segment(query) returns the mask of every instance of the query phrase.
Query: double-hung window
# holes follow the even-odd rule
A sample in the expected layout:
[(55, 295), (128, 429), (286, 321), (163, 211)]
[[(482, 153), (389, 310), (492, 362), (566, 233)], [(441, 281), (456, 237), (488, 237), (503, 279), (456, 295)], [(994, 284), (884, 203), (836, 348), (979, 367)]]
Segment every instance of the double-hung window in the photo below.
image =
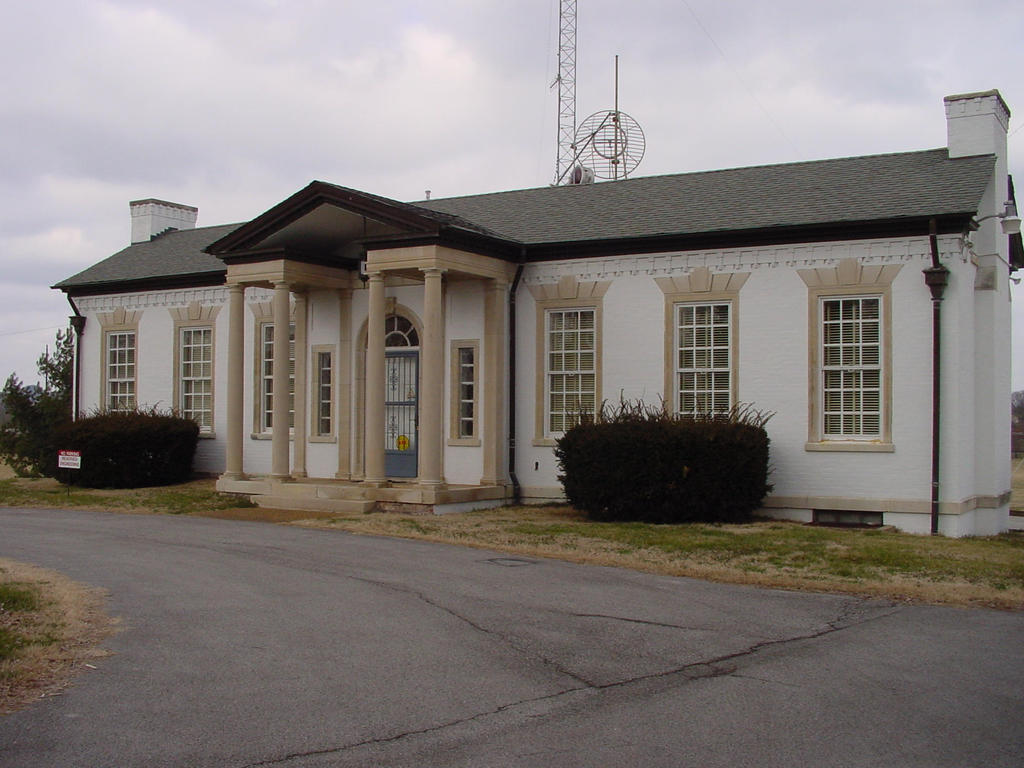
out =
[(546, 431), (548, 435), (563, 433), (577, 423), (585, 416), (594, 414), (597, 406), (596, 353), (597, 349), (596, 326), (596, 310), (592, 308), (570, 309), (551, 309), (546, 312), (545, 342), (546, 346), (545, 365)]
[(213, 327), (184, 327), (179, 330), (179, 409), (182, 416), (194, 420), (199, 426), (201, 434), (210, 434), (213, 430)]
[(732, 405), (733, 375), (731, 316), (732, 308), (729, 302), (715, 303), (688, 303), (675, 306), (675, 356), (676, 362), (675, 377), (676, 413), (692, 415), (728, 412)]
[(892, 367), (893, 345), (892, 318), (892, 285), (902, 270), (903, 264), (866, 264), (853, 257), (841, 259), (835, 266), (796, 270), (808, 289), (809, 392), (810, 400), (806, 451), (851, 451), (894, 452), (892, 428)]
[(827, 440), (880, 439), (883, 429), (883, 368), (881, 296), (823, 297), (820, 301), (820, 361), (821, 421), (822, 437)]
[[(260, 409), (261, 431), (268, 432), (273, 429), (273, 402), (274, 398), (273, 383), (274, 324), (268, 322), (261, 325), (260, 362)], [(289, 411), (288, 428), (292, 427), (294, 423), (295, 352), (295, 326), (292, 322), (289, 326), (289, 362), (288, 366), (289, 376)]]
[(136, 405), (136, 331), (113, 331), (106, 334), (106, 389), (107, 395), (106, 406), (109, 411), (133, 409)]

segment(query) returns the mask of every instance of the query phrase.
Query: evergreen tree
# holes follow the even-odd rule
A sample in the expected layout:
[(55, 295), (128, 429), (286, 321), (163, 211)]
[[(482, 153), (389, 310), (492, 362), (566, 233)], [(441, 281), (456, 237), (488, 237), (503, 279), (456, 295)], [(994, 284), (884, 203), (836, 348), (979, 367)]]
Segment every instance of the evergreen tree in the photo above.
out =
[(0, 397), (10, 420), (0, 428), (0, 459), (7, 463), (20, 475), (55, 475), (58, 447), (54, 443), (54, 433), (57, 428), (71, 419), (71, 409), (73, 366), (73, 331), (59, 330), (52, 352), (48, 349), (38, 359), (37, 368), (44, 386), (23, 384), (11, 373), (0, 393)]

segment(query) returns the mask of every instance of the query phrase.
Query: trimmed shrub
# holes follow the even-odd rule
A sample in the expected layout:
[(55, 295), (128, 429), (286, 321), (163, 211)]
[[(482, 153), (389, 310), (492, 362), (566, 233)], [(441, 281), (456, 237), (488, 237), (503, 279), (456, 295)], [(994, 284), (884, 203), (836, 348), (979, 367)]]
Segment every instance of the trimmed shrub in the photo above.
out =
[(193, 459), (198, 441), (199, 427), (193, 420), (159, 412), (134, 410), (104, 412), (63, 425), (57, 432), (56, 443), (60, 449), (81, 451), (82, 460), (81, 470), (59, 470), (60, 479), (80, 486), (104, 488), (128, 488), (172, 484), (187, 481), (191, 476)]
[(662, 523), (705, 522), (737, 522), (749, 520), (771, 488), (768, 482), (769, 440), (764, 425), (771, 415), (741, 405), (724, 414), (677, 416), (639, 403), (621, 402), (614, 411), (605, 406), (595, 419), (580, 422), (558, 439), (555, 451), (562, 474), (558, 475), (570, 503), (593, 520)]

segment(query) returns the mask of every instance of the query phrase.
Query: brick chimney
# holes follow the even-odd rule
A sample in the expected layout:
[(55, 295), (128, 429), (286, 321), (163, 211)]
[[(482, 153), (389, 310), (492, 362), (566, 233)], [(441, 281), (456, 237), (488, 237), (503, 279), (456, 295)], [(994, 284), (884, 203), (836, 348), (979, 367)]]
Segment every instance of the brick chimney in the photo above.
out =
[(199, 208), (155, 199), (130, 201), (131, 227), (131, 244), (148, 241), (169, 229), (180, 230), (195, 228)]
[(947, 123), (948, 150), (950, 158), (984, 154), (993, 154), (1002, 159), (1006, 158), (1006, 143), (1010, 112), (1005, 102), (997, 90), (948, 96), (944, 100)]

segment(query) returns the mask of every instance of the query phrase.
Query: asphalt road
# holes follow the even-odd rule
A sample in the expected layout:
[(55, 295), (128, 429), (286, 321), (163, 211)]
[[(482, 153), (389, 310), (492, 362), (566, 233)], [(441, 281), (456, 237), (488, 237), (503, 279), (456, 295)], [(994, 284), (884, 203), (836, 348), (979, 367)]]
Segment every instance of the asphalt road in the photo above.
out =
[(252, 766), (645, 766), (743, 767), (802, 766), (1024, 766), (1024, 614), (895, 604), (885, 601), (721, 585), (427, 543), (198, 518), (0, 509), (0, 555), (60, 570), (72, 578), (110, 590), (109, 609), (126, 627), (107, 644), (116, 653), (79, 677), (65, 693), (0, 720), (0, 767)]

